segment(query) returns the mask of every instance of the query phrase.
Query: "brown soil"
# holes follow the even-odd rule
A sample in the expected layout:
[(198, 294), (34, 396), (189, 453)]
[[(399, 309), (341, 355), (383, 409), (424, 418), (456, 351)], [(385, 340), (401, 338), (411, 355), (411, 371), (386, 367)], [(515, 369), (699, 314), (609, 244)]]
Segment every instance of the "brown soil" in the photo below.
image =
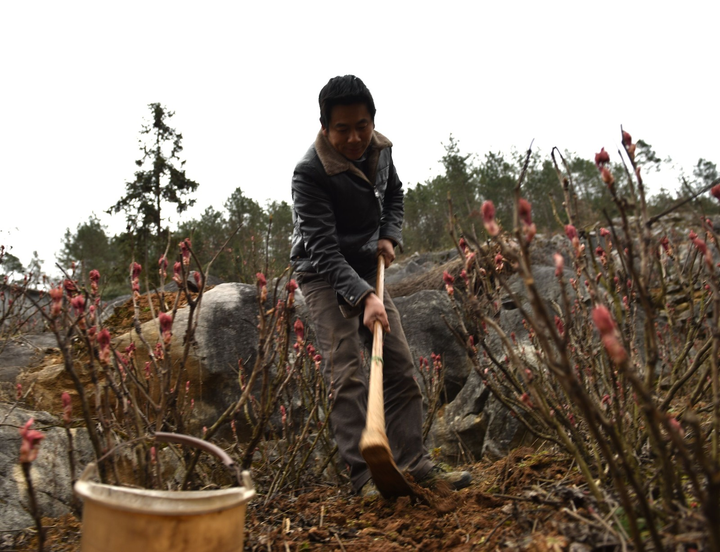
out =
[[(250, 503), (246, 518), (245, 551), (276, 550), (280, 551), (321, 550), (359, 551), (412, 550), (438, 551), (443, 550), (524, 550), (538, 552), (622, 550), (623, 544), (632, 551), (632, 544), (619, 534), (598, 514), (593, 501), (584, 489), (580, 475), (567, 459), (529, 449), (518, 449), (506, 458), (493, 464), (481, 463), (469, 467), (474, 477), (474, 485), (457, 492), (428, 495), (429, 501), (405, 497), (391, 500), (381, 498), (365, 499), (352, 495), (347, 487), (317, 486), (270, 498), (258, 494)], [(68, 516), (57, 520), (46, 519), (47, 536), (45, 550), (49, 552), (73, 552), (79, 550), (81, 525), (75, 517)], [(682, 524), (685, 530), (664, 533), (663, 537), (671, 550), (705, 550), (704, 539), (697, 517), (688, 516)], [(35, 531), (29, 530), (14, 537), (2, 550), (37, 551)]]

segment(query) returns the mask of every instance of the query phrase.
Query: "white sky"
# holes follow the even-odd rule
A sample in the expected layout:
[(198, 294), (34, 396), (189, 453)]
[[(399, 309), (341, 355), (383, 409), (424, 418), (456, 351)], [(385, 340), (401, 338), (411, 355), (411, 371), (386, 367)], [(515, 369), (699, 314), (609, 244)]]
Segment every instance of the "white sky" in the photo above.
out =
[[(66, 228), (76, 229), (94, 211), (113, 234), (124, 230), (124, 217), (102, 214), (124, 194), (124, 183), (133, 178), (140, 129), (151, 102), (160, 102), (176, 112), (171, 125), (183, 133), (187, 175), (200, 183), (194, 217), (211, 205), (219, 210), (236, 187), (258, 202), (290, 199), (290, 174), (318, 131), (317, 94), (331, 76), (350, 73), (360, 76), (372, 91), (377, 105), (376, 128), (393, 140), (395, 162), (402, 180), (408, 187), (435, 176), (450, 133), (458, 139), (462, 153), (525, 150), (534, 138), (534, 147), (547, 155), (553, 146), (590, 158), (604, 146), (616, 160), (621, 123), (633, 136), (649, 142), (661, 158), (669, 156), (689, 174), (700, 157), (719, 163), (717, 70), (720, 52), (715, 39), (720, 3), (707, 0), (675, 2), (494, 1), (376, 2), (305, 1), (245, 2), (79, 2), (37, 1), (0, 3), (0, 241), (26, 265), (36, 249), (50, 272)], [(652, 189), (675, 188), (677, 174), (666, 172), (645, 177)]]

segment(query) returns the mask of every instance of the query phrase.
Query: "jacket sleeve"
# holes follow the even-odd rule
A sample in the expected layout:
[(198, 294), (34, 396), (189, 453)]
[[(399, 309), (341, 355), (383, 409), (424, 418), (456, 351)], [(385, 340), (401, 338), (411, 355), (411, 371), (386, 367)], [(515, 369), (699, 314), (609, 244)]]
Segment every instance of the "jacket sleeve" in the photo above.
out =
[(296, 221), (305, 249), (316, 272), (324, 277), (337, 293), (341, 296), (353, 307), (358, 306), (374, 288), (357, 274), (341, 252), (338, 239), (335, 216), (330, 197), (321, 184), (321, 179), (310, 167), (297, 167), (292, 178), (292, 192)]
[(386, 191), (384, 196), (380, 232), (379, 238), (389, 239), (402, 250), (403, 245), (402, 240), (402, 226), (404, 214), (404, 192), (392, 159), (390, 159), (389, 176)]

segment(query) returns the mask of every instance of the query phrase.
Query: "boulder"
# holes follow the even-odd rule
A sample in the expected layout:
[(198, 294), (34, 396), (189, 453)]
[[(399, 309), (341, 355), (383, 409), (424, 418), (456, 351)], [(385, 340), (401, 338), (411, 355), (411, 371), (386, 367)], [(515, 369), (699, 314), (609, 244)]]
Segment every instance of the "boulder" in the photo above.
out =
[(445, 377), (446, 396), (448, 401), (453, 400), (463, 387), (472, 369), (472, 365), (463, 346), (460, 345), (450, 329), (460, 333), (460, 325), (447, 293), (443, 291), (435, 291), (425, 290), (406, 297), (395, 298), (394, 302), (400, 314), (404, 331), (416, 365), (419, 366), (419, 357), (430, 359), (432, 353), (440, 355), (446, 370)]
[[(37, 459), (32, 463), (31, 475), (41, 516), (57, 518), (70, 512), (73, 499), (68, 453), (68, 442), (65, 430), (59, 420), (46, 412), (31, 411), (0, 403), (0, 495), (0, 532), (22, 530), (35, 524), (29, 512), (28, 507), (27, 489), (21, 466), (18, 461), (21, 441), (19, 428), (31, 418), (36, 419), (33, 428), (41, 431), (46, 436), (40, 443)], [(85, 429), (72, 429), (74, 448), (76, 452), (76, 477), (80, 476), (80, 469), (93, 459), (92, 448)]]

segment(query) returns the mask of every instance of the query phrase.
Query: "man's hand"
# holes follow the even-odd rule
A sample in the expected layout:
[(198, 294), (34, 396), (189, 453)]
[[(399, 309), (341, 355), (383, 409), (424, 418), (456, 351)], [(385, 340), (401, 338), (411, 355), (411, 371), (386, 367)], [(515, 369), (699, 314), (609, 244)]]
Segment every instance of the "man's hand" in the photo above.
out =
[(389, 334), (390, 330), (389, 323), (386, 311), (382, 302), (378, 296), (372, 291), (365, 299), (365, 303), (363, 323), (372, 333), (374, 330), (374, 325), (376, 321), (380, 322), (385, 332)]
[(385, 264), (386, 268), (390, 266), (395, 259), (394, 245), (392, 241), (388, 239), (379, 239), (377, 247), (378, 251), (378, 255), (382, 255), (385, 259)]

